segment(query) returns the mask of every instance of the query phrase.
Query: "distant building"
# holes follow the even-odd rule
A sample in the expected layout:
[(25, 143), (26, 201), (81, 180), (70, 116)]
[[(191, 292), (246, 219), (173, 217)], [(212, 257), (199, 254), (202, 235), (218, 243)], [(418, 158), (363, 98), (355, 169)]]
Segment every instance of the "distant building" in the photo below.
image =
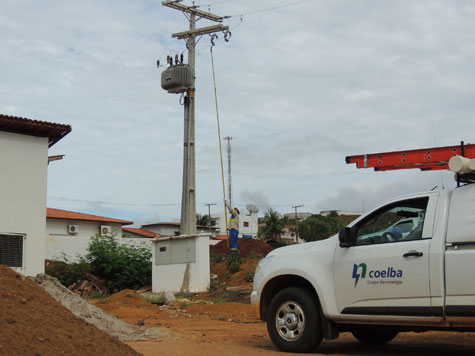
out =
[(140, 228), (128, 228), (122, 227), (122, 238), (130, 238), (134, 239), (147, 238), (153, 238), (160, 237), (160, 234), (153, 232)]
[(320, 212), (320, 215), (324, 216), (328, 216), (333, 213), (335, 213), (339, 216), (344, 216), (342, 215), (349, 216), (360, 216), (361, 214), (361, 212), (356, 211), (352, 211), (334, 210), (325, 210)]
[[(45, 255), (46, 259), (55, 260), (61, 259), (62, 255), (72, 260), (76, 259), (78, 255), (83, 256), (87, 254), (87, 250), (91, 237), (97, 234), (116, 237), (122, 243), (126, 243), (128, 239), (123, 239), (122, 234), (122, 226), (132, 224), (134, 222), (100, 216), (58, 209), (48, 208), (46, 216), (46, 251)], [(134, 239), (132, 243), (137, 242)]]
[[(239, 219), (239, 238), (256, 238), (258, 231), (258, 219), (257, 214), (254, 213), (249, 215), (240, 214)], [(211, 214), (211, 217), (217, 229), (217, 233), (222, 234), (226, 234), (226, 223), (224, 211), (223, 213)], [(227, 218), (229, 219), (230, 214), (227, 214)]]
[(44, 272), (46, 218), (48, 149), (60, 140), (71, 131), (71, 126), (0, 114), (0, 207), (0, 264), (8, 266), (25, 275), (32, 276)]
[[(153, 223), (142, 225), (142, 229), (146, 229), (148, 231), (154, 232), (159, 234), (163, 236), (180, 236), (180, 222), (157, 222), (157, 223)], [(216, 232), (216, 227), (209, 227), (201, 225), (197, 225), (197, 234), (206, 233), (214, 235)]]
[(287, 213), (283, 214), (283, 217), (286, 217), (290, 219), (295, 219), (296, 215), (297, 215), (297, 220), (303, 220), (311, 216), (313, 214), (309, 212), (297, 212), (297, 214), (294, 213)]

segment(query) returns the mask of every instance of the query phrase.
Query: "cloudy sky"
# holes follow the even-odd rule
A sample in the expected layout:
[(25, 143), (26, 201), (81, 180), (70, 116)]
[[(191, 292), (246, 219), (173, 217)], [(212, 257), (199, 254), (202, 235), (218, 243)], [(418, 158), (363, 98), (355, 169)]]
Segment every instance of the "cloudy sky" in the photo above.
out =
[[(269, 206), (282, 213), (293, 212), (292, 205), (304, 204), (300, 211), (316, 212), (327, 209), (366, 210), (392, 196), (441, 187), (450, 188), (454, 186), (452, 173), (410, 171), (388, 172), (359, 169), (345, 163), (345, 156), (358, 154), (451, 145), (472, 141), (475, 130), (475, 2), (468, 1), (293, 0), (203, 0), (194, 2), (204, 10), (231, 17), (223, 22), (231, 27), (232, 37), (227, 43), (220, 34), (214, 53), (222, 136), (232, 136), (233, 202), (243, 209), (249, 202), (258, 205), (263, 213)], [(50, 154), (66, 154), (64, 160), (49, 165), (48, 206), (132, 220), (138, 223), (179, 220), (180, 214), (183, 150), (183, 109), (178, 96), (161, 89), (160, 78), (163, 68), (157, 69), (155, 60), (186, 52), (184, 41), (171, 38), (171, 34), (187, 30), (189, 22), (181, 12), (162, 6), (159, 0), (1, 0), (0, 10), (0, 113), (33, 119), (70, 124), (74, 131), (50, 149)], [(211, 212), (221, 212), (223, 199), (210, 54), (210, 39), (207, 34), (197, 43), (196, 74), (196, 150), (197, 212), (207, 213), (206, 203), (218, 203)], [(197, 27), (212, 25), (206, 20), (199, 20)]]

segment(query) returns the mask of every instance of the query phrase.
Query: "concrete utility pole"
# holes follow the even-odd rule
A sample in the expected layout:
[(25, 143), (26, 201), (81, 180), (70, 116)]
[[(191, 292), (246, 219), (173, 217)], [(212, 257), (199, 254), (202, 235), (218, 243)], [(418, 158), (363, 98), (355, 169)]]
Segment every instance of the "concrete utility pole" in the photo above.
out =
[[(180, 233), (182, 235), (189, 235), (196, 234), (196, 198), (195, 175), (195, 82), (193, 78), (193, 85), (187, 90), (184, 102), (184, 153), (183, 174), (182, 203)], [(196, 36), (223, 31), (228, 31), (230, 27), (220, 24), (196, 29), (196, 21), (203, 18), (215, 22), (222, 22), (224, 18), (198, 9), (196, 6), (187, 6), (180, 3), (180, 0), (169, 1), (162, 1), (162, 5), (168, 7), (181, 11), (189, 16), (189, 30), (187, 31), (172, 34), (172, 38), (182, 39), (186, 39), (186, 44), (188, 51), (188, 63), (195, 71), (195, 56)]]
[(296, 243), (300, 242), (298, 241), (299, 237), (298, 235), (297, 220), (297, 208), (305, 206), (302, 204), (300, 205), (296, 205), (291, 208), (294, 208), (295, 210), (295, 220), (296, 236)]
[(211, 233), (211, 219), (210, 210), (210, 206), (214, 205), (218, 205), (215, 203), (206, 203), (208, 204), (204, 204), (208, 207), (208, 215), (209, 219), (208, 222), (208, 226)]

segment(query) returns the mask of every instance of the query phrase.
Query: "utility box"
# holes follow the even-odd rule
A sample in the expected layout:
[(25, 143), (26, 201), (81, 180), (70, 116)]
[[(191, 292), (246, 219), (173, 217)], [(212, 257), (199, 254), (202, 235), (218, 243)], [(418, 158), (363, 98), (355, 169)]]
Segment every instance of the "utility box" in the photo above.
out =
[(194, 69), (190, 65), (186, 64), (180, 64), (171, 66), (162, 72), (161, 77), (161, 84), (162, 88), (170, 93), (181, 93), (186, 91), (193, 86), (194, 80)]
[(187, 235), (157, 238), (152, 241), (152, 289), (153, 293), (168, 292), (180, 293), (187, 292), (195, 293), (208, 291), (210, 284), (209, 240), (210, 234), (199, 234), (195, 235)]

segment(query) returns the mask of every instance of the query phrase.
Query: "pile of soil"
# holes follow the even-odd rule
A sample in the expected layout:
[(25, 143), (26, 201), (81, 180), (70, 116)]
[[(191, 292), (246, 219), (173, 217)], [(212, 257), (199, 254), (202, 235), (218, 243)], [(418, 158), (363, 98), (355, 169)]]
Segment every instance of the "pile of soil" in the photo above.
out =
[[(257, 257), (263, 257), (273, 250), (274, 248), (265, 242), (261, 240), (254, 239), (238, 238), (238, 245), (241, 257), (245, 258), (254, 255)], [(211, 252), (223, 256), (227, 256), (230, 254), (230, 250), (227, 245), (227, 241), (223, 240), (217, 244), (209, 247)]]
[(77, 317), (55, 300), (44, 290), (33, 281), (4, 266), (0, 266), (0, 355), (19, 356), (53, 356), (66, 355), (79, 356), (90, 355), (113, 356), (121, 355), (128, 356), (139, 356), (141, 355), (115, 338), (103, 332), (94, 326)]
[(94, 325), (103, 331), (124, 341), (141, 340), (147, 337), (151, 337), (158, 336), (158, 331), (145, 328), (138, 328), (134, 329), (126, 323), (104, 312), (100, 309), (89, 303), (65, 287), (55, 278), (44, 274), (39, 274), (33, 280), (42, 287), (56, 300), (78, 317)]
[(248, 276), (251, 275), (253, 276), (258, 263), (258, 259), (245, 259), (242, 263), (238, 272), (232, 273), (229, 270), (228, 261), (211, 261), (210, 266), (211, 273), (218, 275), (218, 284), (228, 286), (243, 286), (252, 289), (252, 280), (248, 280)]

